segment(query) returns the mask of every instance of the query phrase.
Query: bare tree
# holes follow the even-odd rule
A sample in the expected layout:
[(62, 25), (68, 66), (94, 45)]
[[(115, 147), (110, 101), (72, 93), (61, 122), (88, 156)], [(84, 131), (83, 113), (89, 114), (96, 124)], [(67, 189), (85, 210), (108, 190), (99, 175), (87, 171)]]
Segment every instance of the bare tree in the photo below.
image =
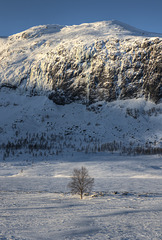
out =
[(74, 168), (73, 170), (73, 174), (71, 178), (71, 180), (68, 185), (68, 188), (70, 188), (72, 194), (79, 194), (81, 199), (83, 198), (83, 193), (88, 192), (90, 192), (93, 186), (94, 182), (94, 178), (91, 178), (88, 173), (88, 170), (84, 167), (82, 165), (81, 169)]

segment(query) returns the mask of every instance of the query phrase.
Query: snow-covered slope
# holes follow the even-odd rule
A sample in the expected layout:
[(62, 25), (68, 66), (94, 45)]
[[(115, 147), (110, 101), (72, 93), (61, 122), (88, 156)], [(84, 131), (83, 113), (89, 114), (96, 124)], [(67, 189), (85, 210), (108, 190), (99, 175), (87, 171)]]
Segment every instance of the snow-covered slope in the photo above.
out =
[(117, 21), (107, 21), (70, 26), (46, 25), (33, 27), (25, 31), (6, 38), (0, 38), (0, 88), (5, 86), (15, 88), (24, 93), (26, 91), (33, 95), (47, 94), (56, 104), (63, 104), (78, 101), (89, 103), (95, 102), (100, 100), (113, 101), (117, 99), (136, 98), (143, 96), (147, 99), (151, 99), (155, 102), (159, 102), (162, 96), (161, 83), (161, 49), (162, 43), (161, 38), (161, 34), (148, 33)]
[(102, 101), (88, 106), (76, 103), (67, 104), (63, 106), (57, 105), (51, 101), (45, 96), (33, 96), (17, 95), (14, 90), (2, 89), (0, 96), (0, 151), (1, 159), (9, 158), (14, 159), (21, 158), (22, 154), (26, 155), (25, 159), (39, 157), (40, 159), (49, 158), (54, 155), (63, 154), (71, 154), (79, 152), (91, 153), (104, 152), (116, 152), (124, 154), (158, 154), (162, 153), (162, 104), (158, 104), (142, 99), (120, 100), (109, 103)]
[(94, 152), (105, 151), (125, 153), (160, 153), (162, 141), (162, 119), (161, 98), (162, 94), (161, 79), (161, 57), (162, 35), (144, 32), (117, 21), (110, 21), (87, 24), (82, 24), (78, 26), (69, 26), (47, 25), (34, 27), (22, 32), (6, 38), (0, 38), (0, 150), (2, 158), (10, 157), (15, 158), (23, 153), (34, 157), (36, 156), (43, 157), (66, 152)]

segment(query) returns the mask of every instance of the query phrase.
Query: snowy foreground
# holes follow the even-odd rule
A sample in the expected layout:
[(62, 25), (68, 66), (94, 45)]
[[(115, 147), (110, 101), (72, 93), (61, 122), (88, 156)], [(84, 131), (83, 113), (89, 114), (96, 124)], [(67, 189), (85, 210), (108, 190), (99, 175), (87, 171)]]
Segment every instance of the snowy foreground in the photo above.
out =
[[(142, 156), (134, 157), (96, 154), (80, 155), (76, 156), (59, 157), (50, 161), (29, 162), (25, 161), (18, 162), (14, 161), (7, 162), (1, 161), (0, 168), (0, 240), (33, 240), (37, 239), (42, 240), (48, 239), (52, 240), (65, 239), (107, 239), (138, 240), (162, 239), (162, 158), (159, 156)], [(80, 200), (78, 196), (72, 196), (67, 188), (69, 177), (74, 167), (80, 167), (86, 166), (91, 176), (95, 178), (95, 185), (93, 191), (90, 196), (84, 196), (84, 200)]]

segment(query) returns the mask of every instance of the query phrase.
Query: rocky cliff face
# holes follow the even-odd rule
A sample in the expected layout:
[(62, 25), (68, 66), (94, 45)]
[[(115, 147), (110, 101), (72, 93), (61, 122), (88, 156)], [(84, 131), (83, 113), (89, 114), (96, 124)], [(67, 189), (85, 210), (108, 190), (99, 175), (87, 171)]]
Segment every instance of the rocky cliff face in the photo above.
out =
[(26, 31), (1, 40), (0, 55), (0, 88), (5, 87), (12, 87), (22, 92), (26, 92), (32, 95), (38, 95), (45, 94), (57, 104), (64, 104), (76, 101), (88, 104), (103, 100), (110, 102), (119, 99), (139, 98), (144, 97), (158, 103), (162, 97), (162, 35), (148, 33), (132, 28), (129, 26), (116, 21), (103, 22), (88, 24), (83, 24), (79, 26), (64, 27), (55, 25), (34, 27)]
[(149, 39), (134, 41), (127, 39), (123, 40), (117, 39), (106, 40), (98, 41), (91, 45), (85, 51), (76, 50), (75, 54), (69, 54), (66, 48), (63, 48), (59, 58), (55, 59), (54, 64), (50, 64), (49, 72), (48, 73), (52, 80), (53, 88), (54, 92), (50, 94), (50, 98), (57, 102), (63, 102), (67, 103), (76, 100), (81, 100), (90, 103), (101, 100), (112, 101), (119, 99), (137, 98), (143, 96), (152, 100), (158, 102), (162, 96), (162, 73), (161, 50), (162, 42), (158, 39), (151, 40)]

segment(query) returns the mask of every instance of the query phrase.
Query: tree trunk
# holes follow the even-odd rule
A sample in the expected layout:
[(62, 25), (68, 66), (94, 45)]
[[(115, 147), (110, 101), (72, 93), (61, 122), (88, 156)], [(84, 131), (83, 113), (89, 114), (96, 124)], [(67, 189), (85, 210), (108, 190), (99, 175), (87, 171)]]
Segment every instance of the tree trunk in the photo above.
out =
[(81, 191), (80, 196), (81, 200), (83, 197), (83, 192)]

